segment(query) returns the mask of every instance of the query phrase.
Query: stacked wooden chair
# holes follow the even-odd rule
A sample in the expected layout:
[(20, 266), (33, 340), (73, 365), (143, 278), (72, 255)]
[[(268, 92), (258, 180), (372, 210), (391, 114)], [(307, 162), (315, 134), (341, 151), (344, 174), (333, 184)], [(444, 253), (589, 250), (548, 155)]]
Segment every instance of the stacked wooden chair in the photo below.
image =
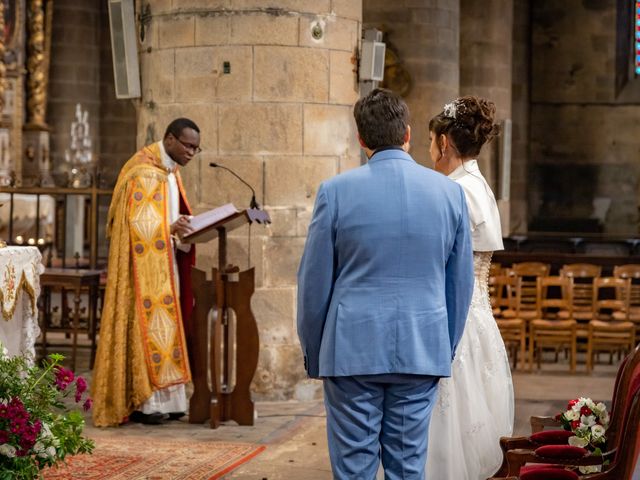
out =
[(509, 269), (499, 264), (492, 264), (489, 277), (489, 289), (493, 313), (512, 361), (513, 368), (518, 368), (518, 359), (523, 368), (529, 361), (529, 370), (536, 364), (539, 370), (543, 351), (554, 348), (557, 362), (560, 352), (569, 360), (571, 372), (575, 372), (578, 351), (586, 353), (586, 371), (592, 372), (594, 361), (599, 360), (601, 352), (609, 352), (610, 364), (615, 354), (621, 355), (630, 351), (640, 340), (640, 264), (622, 265), (615, 267), (613, 277), (601, 277), (602, 268), (597, 265), (584, 263), (566, 264), (559, 270), (559, 276), (550, 276), (550, 265), (539, 262), (514, 263)]

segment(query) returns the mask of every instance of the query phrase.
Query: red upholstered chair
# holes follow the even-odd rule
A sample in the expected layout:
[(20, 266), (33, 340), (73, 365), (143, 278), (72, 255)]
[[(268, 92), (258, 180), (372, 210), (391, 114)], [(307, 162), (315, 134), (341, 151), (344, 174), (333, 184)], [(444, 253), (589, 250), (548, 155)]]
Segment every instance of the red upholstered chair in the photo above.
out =
[[(581, 480), (624, 480), (633, 478), (635, 467), (640, 451), (640, 375), (633, 384), (633, 395), (629, 404), (630, 408), (623, 424), (619, 443), (612, 456), (613, 460), (602, 472), (585, 475), (580, 475), (574, 471), (570, 471), (564, 468), (556, 468), (548, 464), (537, 466), (533, 465), (522, 468), (518, 476), (502, 477), (492, 477), (492, 480), (554, 480), (558, 479)], [(565, 465), (578, 465), (579, 458), (582, 452), (575, 451), (575, 458), (571, 458), (571, 453), (576, 447), (564, 446), (565, 452), (559, 451), (564, 447), (551, 447), (556, 449), (541, 447), (534, 452), (525, 450), (524, 456), (530, 456), (532, 462), (538, 461), (542, 457), (547, 461), (557, 455), (564, 456), (561, 460)], [(508, 452), (509, 456), (520, 456), (517, 450)], [(541, 452), (541, 448), (545, 448), (545, 452)]]
[[(628, 410), (628, 405), (640, 383), (640, 344), (630, 353), (619, 367), (613, 394), (610, 411), (610, 422), (607, 431), (607, 444), (605, 450), (608, 458), (615, 452), (615, 448), (621, 442), (622, 429)], [(510, 451), (517, 449), (521, 451), (536, 451), (539, 447), (553, 445), (561, 447), (566, 445), (571, 433), (561, 429), (560, 423), (551, 417), (531, 417), (531, 422), (533, 434), (526, 437), (504, 437), (500, 439), (500, 444), (503, 451), (503, 464), (493, 476), (500, 477), (520, 471), (516, 466), (510, 467), (508, 456)], [(555, 430), (543, 430), (544, 426), (555, 427)], [(525, 465), (522, 462), (519, 466)]]

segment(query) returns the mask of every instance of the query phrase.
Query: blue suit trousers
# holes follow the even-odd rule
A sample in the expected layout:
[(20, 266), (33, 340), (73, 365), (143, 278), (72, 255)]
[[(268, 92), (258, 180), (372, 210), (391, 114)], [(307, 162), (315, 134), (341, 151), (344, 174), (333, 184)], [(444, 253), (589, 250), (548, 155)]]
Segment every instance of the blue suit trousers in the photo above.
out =
[(374, 480), (381, 460), (385, 473), (385, 480), (424, 480), (429, 424), (434, 403), (437, 397), (437, 385), (440, 377), (404, 374), (381, 374), (323, 378), (327, 419), (328, 444), (334, 478), (340, 480)]

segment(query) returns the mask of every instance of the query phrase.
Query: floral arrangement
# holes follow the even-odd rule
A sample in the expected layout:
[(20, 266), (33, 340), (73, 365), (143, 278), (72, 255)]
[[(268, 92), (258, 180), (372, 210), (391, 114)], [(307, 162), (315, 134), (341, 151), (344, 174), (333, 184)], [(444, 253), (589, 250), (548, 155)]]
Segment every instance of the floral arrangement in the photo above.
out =
[(52, 354), (43, 363), (42, 367), (31, 365), (24, 356), (8, 357), (0, 343), (0, 480), (23, 480), (39, 478), (41, 469), (55, 465), (67, 456), (82, 453), (91, 453), (94, 447), (93, 441), (82, 436), (84, 421), (82, 413), (77, 409), (70, 408), (71, 398), (77, 404), (81, 404), (85, 411), (91, 408), (91, 399), (86, 395), (87, 384), (84, 378), (61, 366), (62, 355)]
[[(567, 410), (557, 416), (564, 429), (573, 432), (574, 436), (569, 438), (568, 442), (570, 445), (584, 448), (592, 452), (597, 455), (602, 455), (601, 447), (604, 446), (606, 439), (605, 433), (609, 423), (609, 414), (604, 403), (596, 403), (589, 398), (579, 397), (568, 402)], [(579, 468), (582, 473), (588, 473), (600, 471), (601, 467), (597, 466), (588, 466)]]

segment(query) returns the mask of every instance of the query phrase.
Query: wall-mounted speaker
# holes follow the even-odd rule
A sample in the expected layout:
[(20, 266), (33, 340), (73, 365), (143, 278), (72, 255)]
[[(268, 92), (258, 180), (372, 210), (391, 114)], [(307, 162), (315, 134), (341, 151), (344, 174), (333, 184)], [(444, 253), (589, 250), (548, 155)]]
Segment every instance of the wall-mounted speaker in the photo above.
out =
[(136, 34), (134, 0), (109, 0), (109, 10), (111, 41), (116, 97), (120, 99), (140, 97), (140, 78)]
[(385, 43), (377, 41), (371, 41), (365, 39), (362, 43), (362, 52), (359, 73), (360, 80), (367, 81), (382, 81), (384, 76), (384, 69), (385, 51), (386, 47)]

